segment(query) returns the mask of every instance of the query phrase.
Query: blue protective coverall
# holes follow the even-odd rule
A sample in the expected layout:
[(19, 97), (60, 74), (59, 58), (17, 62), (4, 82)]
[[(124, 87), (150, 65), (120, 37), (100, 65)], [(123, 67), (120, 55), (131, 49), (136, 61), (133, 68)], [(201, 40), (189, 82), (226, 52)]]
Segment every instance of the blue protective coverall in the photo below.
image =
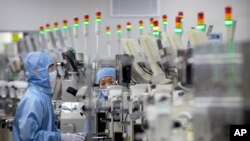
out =
[[(48, 69), (49, 65), (53, 64), (52, 58), (48, 53), (42, 52), (33, 52), (27, 54), (24, 60), (25, 73), (27, 80), (29, 84), (24, 96), (21, 100), (18, 106), (14, 120), (13, 125), (13, 140), (16, 141), (61, 141), (61, 132), (57, 130), (55, 123), (55, 117), (51, 101), (52, 93), (49, 80), (49, 76)], [(39, 70), (38, 75), (34, 73), (37, 68)]]

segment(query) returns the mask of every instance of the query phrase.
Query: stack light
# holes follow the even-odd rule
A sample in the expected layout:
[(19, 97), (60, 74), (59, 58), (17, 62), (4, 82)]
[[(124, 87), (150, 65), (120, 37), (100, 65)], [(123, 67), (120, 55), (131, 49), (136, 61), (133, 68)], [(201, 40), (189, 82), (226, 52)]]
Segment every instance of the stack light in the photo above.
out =
[(225, 26), (232, 26), (233, 25), (232, 12), (232, 8), (229, 6), (225, 8), (225, 17), (224, 22)]
[(178, 14), (179, 17), (181, 17), (181, 22), (184, 22), (184, 15), (183, 11), (179, 11)]
[(44, 27), (42, 26), (40, 26), (39, 31), (40, 34), (44, 34)]
[(152, 27), (153, 27), (154, 18), (150, 18), (150, 22), (149, 26)]
[(203, 12), (199, 12), (198, 15), (197, 19), (198, 17), (197, 22), (197, 30), (205, 31), (206, 29), (206, 24), (204, 24), (204, 13)]
[(74, 27), (79, 27), (79, 21), (78, 17), (75, 17), (74, 20)]
[(181, 35), (183, 32), (182, 24), (181, 19), (181, 17), (177, 16), (179, 17), (176, 17), (175, 29), (175, 33), (179, 35)]
[(59, 30), (59, 26), (58, 22), (55, 22), (54, 25), (54, 31), (58, 31)]
[(159, 32), (159, 24), (157, 20), (156, 19), (153, 23), (153, 36), (158, 37), (159, 37), (160, 33)]
[(96, 22), (101, 22), (102, 20), (101, 13), (102, 12), (98, 11), (96, 13)]
[(117, 33), (120, 34), (122, 33), (122, 29), (121, 25), (117, 25)]
[(126, 28), (128, 32), (131, 31), (132, 27), (131, 23), (129, 22), (127, 22), (126, 27)]
[(138, 22), (138, 26), (139, 30), (143, 30), (144, 28), (144, 24), (142, 20), (141, 20)]
[(107, 26), (106, 29), (106, 35), (111, 35), (111, 31), (109, 26)]
[(50, 32), (51, 31), (50, 26), (50, 24), (46, 24), (46, 28), (45, 32)]
[(84, 25), (87, 25), (85, 26), (89, 25), (89, 15), (84, 15)]
[(162, 18), (162, 23), (163, 25), (167, 25), (168, 23), (167, 15), (163, 15)]
[(63, 20), (63, 24), (62, 29), (68, 29), (69, 28), (68, 23), (68, 21), (67, 20)]

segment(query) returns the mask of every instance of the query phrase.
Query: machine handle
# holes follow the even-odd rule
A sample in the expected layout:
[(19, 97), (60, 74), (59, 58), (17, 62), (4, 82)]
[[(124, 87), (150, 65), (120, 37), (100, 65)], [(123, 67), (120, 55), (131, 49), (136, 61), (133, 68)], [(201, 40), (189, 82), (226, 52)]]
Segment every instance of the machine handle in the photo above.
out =
[(77, 92), (77, 90), (76, 89), (72, 87), (68, 87), (66, 91), (74, 96), (76, 96)]

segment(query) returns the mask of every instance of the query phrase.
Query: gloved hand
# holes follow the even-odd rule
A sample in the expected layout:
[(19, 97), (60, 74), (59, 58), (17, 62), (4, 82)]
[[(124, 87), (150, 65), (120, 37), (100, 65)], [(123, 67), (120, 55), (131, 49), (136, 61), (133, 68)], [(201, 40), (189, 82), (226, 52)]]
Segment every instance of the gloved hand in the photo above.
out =
[(65, 133), (67, 134), (61, 134), (61, 141), (83, 141), (86, 139), (84, 137), (79, 135), (70, 133)]

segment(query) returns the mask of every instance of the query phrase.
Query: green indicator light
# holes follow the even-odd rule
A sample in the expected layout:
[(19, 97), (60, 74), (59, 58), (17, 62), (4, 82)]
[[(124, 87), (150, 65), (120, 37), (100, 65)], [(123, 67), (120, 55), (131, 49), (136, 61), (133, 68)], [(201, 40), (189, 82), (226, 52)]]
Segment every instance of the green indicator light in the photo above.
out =
[(60, 29), (58, 28), (54, 28), (54, 31), (58, 31)]
[(120, 34), (123, 32), (121, 30), (117, 30), (117, 33)]
[(74, 24), (74, 27), (79, 27), (79, 24)]
[(39, 32), (41, 35), (45, 33), (43, 32)]
[(131, 28), (127, 28), (127, 31), (131, 31)]
[(62, 29), (66, 30), (66, 29), (70, 28), (67, 26), (63, 26)]
[(96, 22), (101, 22), (103, 20), (99, 19), (96, 19)]
[(46, 29), (45, 32), (50, 32), (51, 30), (50, 29)]
[(225, 20), (224, 22), (225, 26), (232, 26), (234, 22), (232, 21), (234, 20)]
[(168, 22), (164, 22), (161, 24), (166, 25), (168, 24)]
[(153, 32), (153, 36), (158, 37), (160, 36), (160, 33), (158, 32)]
[(183, 29), (181, 28), (176, 28), (175, 31), (175, 33), (179, 35), (183, 33)]
[(111, 32), (106, 32), (106, 35), (111, 35)]
[(67, 26), (63, 26), (62, 29), (68, 29), (70, 27)]
[(143, 30), (145, 28), (142, 26), (137, 27), (140, 29), (138, 30)]
[(84, 25), (89, 25), (89, 22), (84, 22)]
[(206, 25), (204, 24), (200, 25), (197, 25), (196, 29), (198, 30), (205, 31), (206, 29)]

